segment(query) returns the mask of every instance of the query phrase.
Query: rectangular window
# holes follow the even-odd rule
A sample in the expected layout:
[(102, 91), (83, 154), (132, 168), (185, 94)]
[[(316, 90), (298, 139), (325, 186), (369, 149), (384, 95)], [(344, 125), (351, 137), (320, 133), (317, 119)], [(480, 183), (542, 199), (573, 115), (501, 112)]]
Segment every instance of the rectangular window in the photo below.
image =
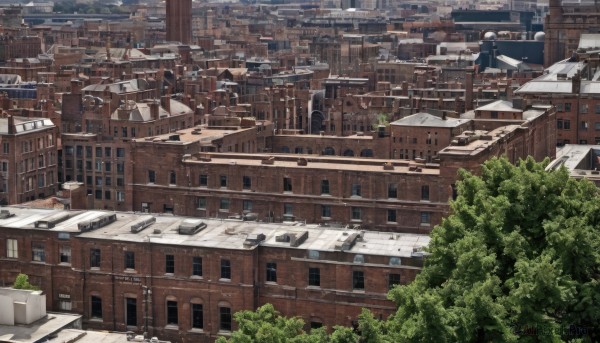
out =
[(330, 218), (331, 216), (331, 206), (329, 205), (322, 205), (321, 208), (321, 214), (322, 218)]
[(169, 174), (169, 184), (171, 185), (175, 185), (177, 184), (176, 179), (176, 173), (175, 171), (171, 171)]
[(208, 175), (200, 175), (199, 178), (199, 185), (202, 187), (207, 187), (208, 183)]
[(223, 188), (227, 188), (227, 176), (223, 175), (220, 175), (220, 187)]
[(44, 243), (40, 242), (32, 242), (32, 260), (35, 261), (40, 262), (44, 262), (45, 260), (45, 248)]
[(320, 268), (309, 268), (309, 277), (308, 282), (309, 286), (320, 286)]
[(175, 301), (167, 301), (167, 325), (178, 325), (178, 309), (177, 302)]
[(219, 209), (225, 211), (229, 210), (230, 201), (231, 200), (222, 198), (221, 200), (220, 198), (220, 205)]
[(117, 156), (118, 158), (122, 158), (125, 157), (125, 149), (123, 148), (117, 148)]
[(126, 300), (126, 314), (125, 312), (126, 320), (126, 325), (129, 326), (137, 326), (137, 299), (135, 298), (125, 298)]
[(421, 212), (421, 224), (430, 224), (430, 212)]
[(232, 318), (231, 309), (228, 307), (219, 307), (220, 319), (220, 324), (219, 326), (220, 330), (227, 331), (231, 331), (232, 327)]
[(124, 257), (124, 261), (125, 269), (135, 269), (135, 256), (134, 252), (130, 251), (126, 251)]
[(421, 188), (421, 200), (425, 200), (428, 201), (429, 199), (429, 186), (427, 185), (422, 185)]
[(66, 245), (62, 245), (59, 249), (59, 263), (63, 263), (70, 264), (71, 256), (71, 247)]
[(18, 241), (15, 239), (7, 239), (7, 258), (18, 258)]
[(251, 188), (251, 178), (248, 176), (243, 176), (243, 189), (246, 190), (250, 190)]
[(117, 201), (120, 202), (124, 202), (125, 200), (125, 193), (121, 191), (117, 191), (116, 193), (117, 197)]
[(102, 319), (102, 301), (100, 297), (96, 296), (91, 296), (91, 310), (90, 317), (93, 318), (97, 318)]
[(583, 130), (587, 130), (588, 127), (588, 123), (585, 121), (581, 121), (580, 126), (581, 124), (581, 129)]
[(72, 309), (72, 305), (71, 301), (67, 300), (59, 300), (59, 310), (64, 311), (71, 311)]
[(326, 194), (326, 195), (330, 194), (329, 180), (322, 180), (321, 183), (321, 194)]
[(565, 102), (564, 107), (565, 112), (570, 112), (571, 110), (571, 103), (566, 103)]
[(5, 142), (3, 144), (3, 153), (5, 154), (9, 154), (10, 149), (9, 148), (9, 143)]
[(586, 103), (582, 104), (581, 103), (580, 112), (583, 113), (588, 113), (588, 104), (584, 104)]
[(99, 249), (90, 249), (90, 267), (94, 268), (98, 268), (100, 267), (101, 259), (101, 250)]
[(203, 305), (201, 304), (192, 304), (191, 308), (192, 318), (192, 328), (197, 329), (203, 329)]
[(352, 191), (351, 195), (353, 196), (360, 197), (361, 195), (361, 185), (359, 184), (352, 184)]
[(292, 192), (292, 182), (291, 178), (287, 177), (284, 177), (283, 180), (283, 191), (286, 192)]
[(351, 210), (352, 220), (361, 220), (361, 208), (357, 207), (352, 207)]
[(195, 256), (192, 260), (192, 275), (197, 276), (201, 276), (203, 275), (202, 270), (202, 258), (200, 257)]
[(570, 130), (570, 120), (564, 120), (563, 124), (563, 128), (566, 130)]
[(109, 158), (113, 156), (112, 155), (111, 147), (105, 147), (104, 153), (105, 157)]
[(148, 170), (148, 183), (155, 183), (156, 179), (156, 174), (154, 170)]
[(563, 121), (562, 119), (558, 119), (557, 122), (557, 129), (563, 129)]
[(365, 287), (364, 282), (364, 272), (362, 271), (353, 271), (353, 289), (356, 290), (364, 290)]
[(391, 222), (393, 223), (397, 222), (396, 211), (395, 209), (388, 209), (387, 212), (387, 222)]
[(388, 198), (395, 199), (397, 198), (397, 185), (395, 184), (388, 184)]
[(167, 254), (166, 256), (165, 254), (165, 273), (169, 273), (173, 275), (175, 266), (174, 255)]
[(284, 215), (288, 215), (289, 216), (293, 215), (293, 205), (291, 204), (285, 203), (284, 206)]
[(206, 209), (206, 197), (197, 197), (197, 209)]
[(231, 265), (230, 260), (226, 259), (221, 259), (221, 269), (220, 278), (223, 279), (230, 279), (231, 277)]
[(269, 282), (277, 282), (277, 264), (273, 262), (266, 264), (266, 281)]
[(247, 211), (248, 212), (252, 211), (253, 207), (253, 204), (251, 200), (243, 200), (243, 211)]
[(391, 290), (394, 286), (399, 285), (400, 285), (400, 274), (395, 274), (391, 273), (388, 277), (388, 289), (390, 289)]

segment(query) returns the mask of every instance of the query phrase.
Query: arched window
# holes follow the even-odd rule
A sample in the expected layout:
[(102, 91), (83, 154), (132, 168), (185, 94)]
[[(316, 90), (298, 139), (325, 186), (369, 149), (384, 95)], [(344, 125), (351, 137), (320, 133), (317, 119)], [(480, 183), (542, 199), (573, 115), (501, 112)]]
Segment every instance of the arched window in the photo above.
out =
[(343, 152), (343, 156), (354, 156), (354, 154), (353, 150), (349, 149), (347, 149)]
[(361, 151), (360, 156), (363, 157), (373, 157), (373, 151), (370, 149), (365, 149)]
[(322, 155), (335, 155), (335, 149), (331, 147), (327, 147), (323, 149)]
[(280, 149), (282, 154), (283, 153), (290, 153), (290, 151), (289, 147), (285, 146), (283, 146)]

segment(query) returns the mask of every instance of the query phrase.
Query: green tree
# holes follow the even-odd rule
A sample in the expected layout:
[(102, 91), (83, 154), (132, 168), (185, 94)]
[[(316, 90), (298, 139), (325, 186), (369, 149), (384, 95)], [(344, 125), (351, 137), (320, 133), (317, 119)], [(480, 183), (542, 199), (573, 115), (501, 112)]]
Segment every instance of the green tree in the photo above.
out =
[[(566, 169), (545, 172), (546, 162), (536, 163), (531, 157), (515, 166), (504, 158), (494, 158), (483, 165), (480, 177), (461, 170), (457, 199), (451, 203), (452, 214), (433, 230), (425, 267), (413, 283), (393, 289), (389, 294), (399, 308), (388, 324), (390, 335), (398, 342), (491, 342), (559, 342), (576, 338), (566, 329), (572, 325), (580, 329), (596, 327), (600, 320), (600, 201), (598, 189), (591, 182), (572, 179)], [(598, 333), (591, 330), (581, 337), (583, 341), (599, 341)]]
[(38, 287), (35, 286), (29, 283), (29, 278), (27, 274), (19, 273), (15, 279), (13, 286), (14, 289), (34, 290), (38, 290)]

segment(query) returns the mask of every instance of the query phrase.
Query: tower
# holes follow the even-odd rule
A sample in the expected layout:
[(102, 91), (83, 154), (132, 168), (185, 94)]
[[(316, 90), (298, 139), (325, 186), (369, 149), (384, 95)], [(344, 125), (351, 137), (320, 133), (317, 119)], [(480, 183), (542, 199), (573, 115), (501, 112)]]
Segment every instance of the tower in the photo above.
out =
[(192, 9), (192, 0), (166, 0), (166, 41), (178, 41), (184, 44), (190, 44), (192, 35), (191, 25)]

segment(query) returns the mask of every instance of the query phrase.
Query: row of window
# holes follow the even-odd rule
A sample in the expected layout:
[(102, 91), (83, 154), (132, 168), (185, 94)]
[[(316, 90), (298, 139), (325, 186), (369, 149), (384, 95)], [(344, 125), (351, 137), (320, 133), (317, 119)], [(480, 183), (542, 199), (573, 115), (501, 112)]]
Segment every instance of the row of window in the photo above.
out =
[[(72, 156), (75, 154), (76, 157), (83, 157), (85, 152), (85, 158), (96, 158), (105, 157), (110, 158), (112, 157), (113, 149), (112, 147), (98, 147), (86, 146), (82, 146), (78, 145), (74, 147), (67, 144), (64, 148), (65, 156)], [(125, 148), (116, 148), (116, 157), (121, 158), (125, 157)]]
[[(97, 172), (112, 172), (112, 163), (108, 161), (96, 160), (93, 168), (92, 161), (85, 161), (85, 171), (91, 171), (93, 170)], [(125, 170), (125, 164), (126, 163), (122, 162), (115, 163), (117, 174), (124, 174)], [(79, 171), (84, 171), (84, 160), (75, 160), (75, 169)], [(65, 159), (65, 169), (73, 169), (73, 160), (69, 159)]]
[[(52, 134), (48, 134), (47, 137), (41, 138), (43, 137), (37, 138), (37, 149), (40, 150), (45, 148), (54, 146), (54, 137)], [(35, 146), (35, 140), (21, 141), (21, 153), (26, 153), (34, 151)], [(3, 149), (5, 154), (9, 154), (9, 147), (8, 143), (4, 143)]]
[[(172, 297), (168, 297), (165, 304), (165, 317), (167, 326), (179, 326), (179, 302)], [(137, 309), (137, 298), (125, 297), (125, 324), (128, 326), (138, 326)], [(189, 307), (190, 308), (191, 324), (191, 329), (204, 329), (204, 311), (203, 304), (192, 302)], [(230, 306), (225, 306), (219, 305), (219, 330), (224, 331), (231, 331), (232, 327), (232, 312)], [(90, 298), (90, 319), (103, 319), (102, 297), (93, 294)]]

